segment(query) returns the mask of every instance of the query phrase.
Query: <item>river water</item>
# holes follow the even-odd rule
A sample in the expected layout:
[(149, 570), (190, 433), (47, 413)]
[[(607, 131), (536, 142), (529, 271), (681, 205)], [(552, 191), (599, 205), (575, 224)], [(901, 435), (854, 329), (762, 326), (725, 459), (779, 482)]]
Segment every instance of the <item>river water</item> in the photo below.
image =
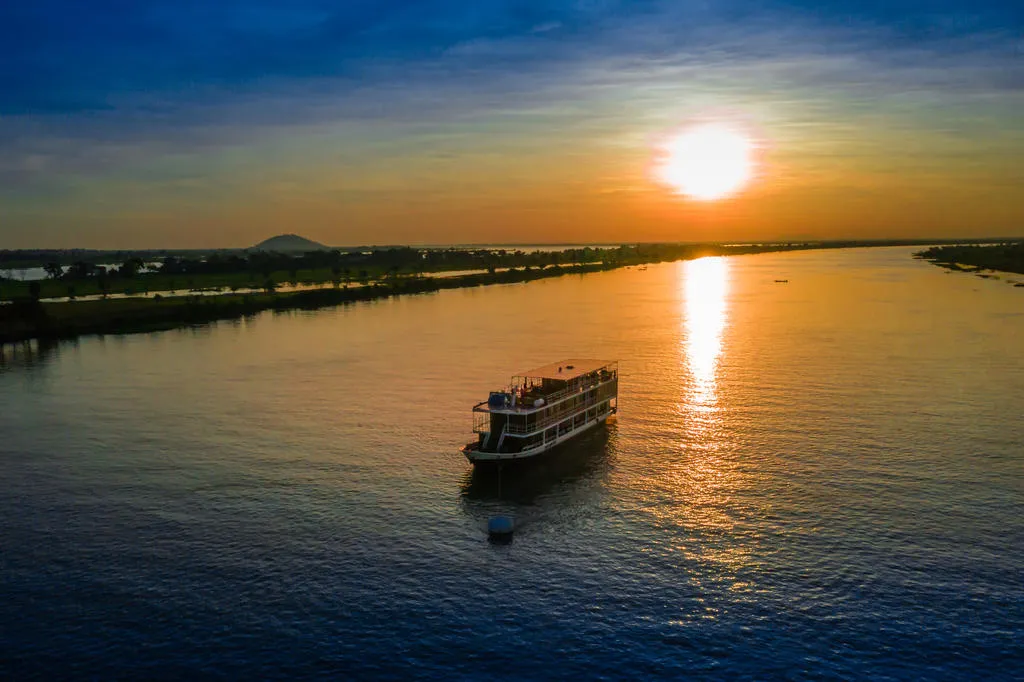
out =
[[(911, 260), (909, 248), (885, 248), (713, 258), (280, 314), (150, 335), (94, 337), (48, 349), (6, 349), (0, 372), (0, 678), (83, 678), (578, 679), (667, 677), (1012, 679), (1024, 660), (1024, 289)], [(620, 360), (620, 413), (616, 422), (523, 471), (476, 476), (457, 448), (470, 439), (470, 406), (519, 371), (572, 355)], [(516, 516), (516, 539), (506, 546), (488, 543), (485, 521), (498, 512)]]

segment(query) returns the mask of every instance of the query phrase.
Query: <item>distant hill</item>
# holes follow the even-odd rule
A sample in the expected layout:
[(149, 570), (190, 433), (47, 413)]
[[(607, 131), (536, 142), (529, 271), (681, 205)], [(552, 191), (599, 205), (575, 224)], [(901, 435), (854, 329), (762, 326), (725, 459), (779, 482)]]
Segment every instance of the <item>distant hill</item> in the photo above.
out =
[(264, 251), (285, 253), (292, 252), (305, 252), (323, 250), (329, 250), (330, 247), (294, 234), (285, 234), (272, 237), (257, 244), (249, 248), (250, 251)]

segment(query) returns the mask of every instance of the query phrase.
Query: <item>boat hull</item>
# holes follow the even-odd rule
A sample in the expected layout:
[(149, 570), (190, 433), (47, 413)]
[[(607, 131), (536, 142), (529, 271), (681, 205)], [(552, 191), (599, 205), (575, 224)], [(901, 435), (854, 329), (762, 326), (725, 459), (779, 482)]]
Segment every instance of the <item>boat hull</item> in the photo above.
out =
[(479, 450), (477, 443), (471, 443), (463, 447), (461, 451), (472, 464), (477, 465), (499, 464), (532, 460), (592, 429), (606, 423), (607, 419), (615, 413), (617, 409), (613, 408), (567, 433), (525, 451), (515, 452), (487, 452)]

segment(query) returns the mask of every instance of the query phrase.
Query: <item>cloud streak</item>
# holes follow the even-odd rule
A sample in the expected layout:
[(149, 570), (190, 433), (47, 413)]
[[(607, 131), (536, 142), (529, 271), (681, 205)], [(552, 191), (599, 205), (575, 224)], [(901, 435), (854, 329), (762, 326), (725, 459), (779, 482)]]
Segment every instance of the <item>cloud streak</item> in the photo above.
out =
[[(951, 163), (949, 174), (1005, 172), (1007, 157), (1024, 153), (1024, 126), (1015, 113), (1024, 107), (1024, 70), (1020, 46), (1022, 11), (1015, 3), (832, 3), (828, 6), (779, 2), (669, 3), (356, 2), (242, 3), (99, 2), (84, 10), (78, 3), (44, 0), (0, 9), (0, 196), (18, 221), (2, 221), (25, 240), (39, 215), (68, 219), (77, 208), (105, 196), (111, 221), (118, 220), (117, 198), (131, 190), (133, 202), (215, 209), (217, 201), (240, 201), (270, 185), (286, 204), (284, 188), (319, 187), (328, 205), (426, 194), (455, 203), (481, 193), (504, 197), (509, 186), (582, 184), (594, 195), (614, 194), (624, 186), (642, 186), (642, 160), (655, 137), (690, 119), (733, 117), (757, 133), (780, 159), (775, 182), (799, 182), (808, 170), (859, 173), (875, 168), (908, 168), (922, 174), (937, 163)], [(588, 167), (574, 175), (565, 169), (574, 159)], [(598, 177), (621, 178), (613, 187)]]

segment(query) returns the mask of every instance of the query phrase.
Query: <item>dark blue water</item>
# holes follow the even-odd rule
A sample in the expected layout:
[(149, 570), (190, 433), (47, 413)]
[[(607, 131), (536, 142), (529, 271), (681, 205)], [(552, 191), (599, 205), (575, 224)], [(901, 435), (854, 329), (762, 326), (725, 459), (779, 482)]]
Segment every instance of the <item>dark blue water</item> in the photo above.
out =
[[(542, 679), (733, 678), (1021, 679), (1024, 655), (1024, 290), (912, 261), (905, 248), (712, 259), (373, 303), (160, 334), (89, 339), (56, 348), (6, 351), (0, 374), (0, 676), (5, 679), (118, 678)], [(530, 468), (496, 477), (475, 475), (456, 449), (470, 437), (469, 406), (518, 370), (571, 355), (614, 358), (622, 364), (619, 421)], [(518, 532), (509, 546), (488, 543), (485, 520), (495, 512), (515, 515)]]

